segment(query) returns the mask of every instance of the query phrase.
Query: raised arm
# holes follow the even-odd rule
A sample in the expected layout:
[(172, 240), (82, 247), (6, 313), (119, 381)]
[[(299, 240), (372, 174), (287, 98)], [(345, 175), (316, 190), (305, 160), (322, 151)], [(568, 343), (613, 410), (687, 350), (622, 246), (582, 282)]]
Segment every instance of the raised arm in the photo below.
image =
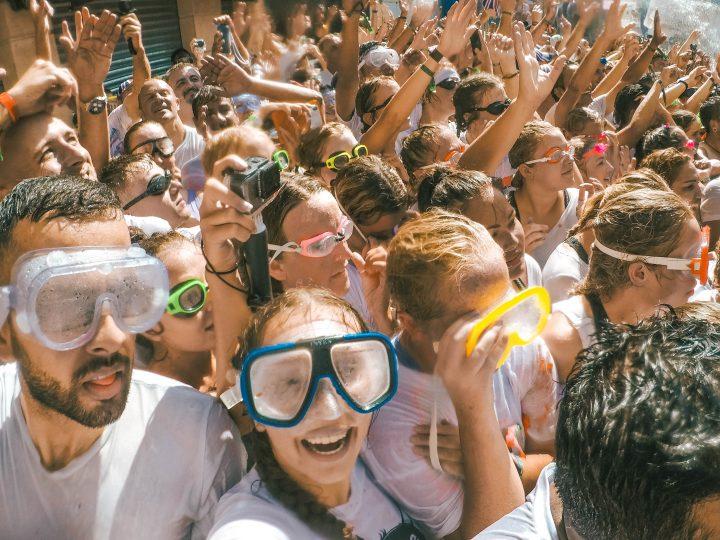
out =
[(558, 103), (555, 113), (555, 125), (560, 127), (564, 126), (567, 115), (575, 106), (583, 92), (587, 90), (598, 67), (602, 56), (608, 48), (615, 40), (634, 27), (634, 23), (623, 27), (622, 17), (627, 5), (620, 5), (620, 0), (614, 0), (607, 12), (605, 26), (603, 30), (596, 40), (587, 56), (583, 60)]
[(561, 52), (564, 55), (569, 58), (575, 53), (580, 42), (583, 38), (588, 27), (594, 19), (600, 8), (600, 4), (596, 2), (577, 1), (577, 6), (579, 19), (569, 36)]
[(133, 80), (132, 89), (123, 103), (128, 114), (133, 120), (139, 119), (141, 115), (137, 98), (140, 89), (143, 85), (151, 76), (151, 67), (144, 46), (142, 39), (142, 26), (136, 14), (132, 13), (121, 18), (120, 23), (124, 37), (130, 39), (136, 52), (132, 57), (133, 67)]
[(29, 0), (28, 7), (34, 23), (35, 33), (36, 58), (48, 60), (51, 60), (51, 45), (50, 41), (51, 29), (51, 21), (54, 11), (48, 0)]
[(654, 18), (654, 24), (653, 35), (651, 39), (643, 50), (639, 57), (632, 63), (624, 75), (622, 80), (627, 83), (633, 83), (639, 80), (647, 71), (652, 61), (653, 56), (658, 49), (667, 39), (662, 30), (659, 11), (656, 11)]
[(516, 23), (514, 33), (514, 44), (519, 70), (519, 95), (506, 111), (475, 140), (462, 155), (458, 163), (459, 168), (483, 171), (488, 175), (492, 175), (510, 150), (525, 124), (530, 120), (541, 103), (547, 98), (561, 73), (566, 61), (564, 56), (558, 57), (550, 74), (540, 72), (531, 36), (523, 27), (521, 23)]
[(80, 142), (89, 152), (97, 172), (109, 161), (109, 139), (107, 109), (95, 115), (88, 110), (88, 106), (94, 98), (105, 96), (103, 83), (110, 67), (112, 55), (121, 33), (121, 28), (117, 21), (117, 16), (105, 9), (99, 17), (90, 14), (87, 8), (83, 7), (81, 12), (75, 12), (76, 40), (70, 33), (67, 21), (63, 21), (63, 34), (59, 41), (66, 51), (68, 66), (78, 82), (78, 100), (77, 104), (78, 132)]
[[(431, 79), (432, 75), (438, 66), (438, 61), (429, 56), (426, 60), (404, 84), (384, 109), (375, 123), (361, 137), (360, 142), (366, 146), (371, 153), (380, 153), (387, 145), (389, 140), (397, 135), (398, 128), (408, 117), (424, 93)], [(459, 53), (465, 46), (474, 27), (470, 26), (470, 22), (474, 15), (474, 0), (462, 0), (452, 5), (447, 15), (445, 27), (437, 51), (442, 57), (449, 58)]]
[(617, 133), (619, 144), (633, 148), (642, 137), (643, 135), (656, 121), (661, 103), (661, 85), (659, 81), (656, 81), (651, 89), (641, 102), (628, 125)]
[(499, 7), (501, 11), (500, 16), (500, 23), (496, 33), (498, 33), (512, 38), (513, 30), (513, 20), (516, 4), (515, 0), (500, 0)]
[(684, 106), (685, 109), (694, 113), (698, 113), (701, 105), (708, 97), (714, 85), (713, 77), (709, 75), (695, 92), (687, 101)]
[(343, 0), (343, 11), (341, 11), (342, 24), (340, 52), (338, 62), (336, 93), (336, 113), (342, 120), (349, 121), (354, 113), (355, 103), (355, 98), (359, 85), (358, 65), (359, 61), (359, 24), (362, 8), (362, 1), (348, 0)]
[(634, 41), (626, 45), (622, 55), (610, 71), (602, 80), (592, 92), (592, 97), (596, 98), (611, 91), (622, 78), (630, 63), (639, 53), (639, 44)]

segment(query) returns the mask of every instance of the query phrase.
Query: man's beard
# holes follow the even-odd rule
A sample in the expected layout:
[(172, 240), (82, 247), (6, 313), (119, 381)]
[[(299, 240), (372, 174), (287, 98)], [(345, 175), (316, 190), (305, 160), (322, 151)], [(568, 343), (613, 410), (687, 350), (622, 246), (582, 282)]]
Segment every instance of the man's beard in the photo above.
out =
[[(127, 357), (116, 352), (108, 357), (94, 357), (73, 374), (70, 389), (63, 388), (59, 382), (33, 363), (11, 329), (11, 342), (13, 354), (19, 365), (21, 373), (30, 394), (37, 402), (87, 427), (94, 428), (103, 427), (116, 421), (122, 414), (126, 406), (132, 370), (132, 361)], [(122, 372), (117, 375), (121, 377), (122, 385), (120, 392), (112, 398), (103, 401), (92, 409), (85, 408), (80, 401), (81, 379), (93, 371), (110, 366), (122, 367)]]

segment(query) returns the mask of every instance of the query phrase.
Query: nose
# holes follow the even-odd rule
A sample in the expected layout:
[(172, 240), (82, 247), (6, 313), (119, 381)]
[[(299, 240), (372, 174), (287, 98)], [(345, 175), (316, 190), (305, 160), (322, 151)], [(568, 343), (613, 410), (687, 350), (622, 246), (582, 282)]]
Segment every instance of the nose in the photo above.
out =
[(63, 141), (60, 146), (62, 155), (61, 161), (63, 170), (62, 172), (79, 173), (80, 171), (87, 161), (83, 147), (78, 144), (73, 144)]
[(119, 351), (128, 339), (128, 335), (119, 328), (113, 318), (107, 302), (104, 302), (96, 334), (90, 342), (85, 346), (86, 352), (95, 356), (108, 356)]
[(347, 240), (338, 243), (334, 250), (334, 254), (337, 260), (347, 260), (350, 258), (351, 254), (350, 248), (349, 248)]
[(315, 396), (308, 412), (307, 416), (316, 420), (333, 421), (339, 419), (343, 413), (343, 407), (340, 398), (336, 392), (329, 379), (323, 378), (319, 382)]

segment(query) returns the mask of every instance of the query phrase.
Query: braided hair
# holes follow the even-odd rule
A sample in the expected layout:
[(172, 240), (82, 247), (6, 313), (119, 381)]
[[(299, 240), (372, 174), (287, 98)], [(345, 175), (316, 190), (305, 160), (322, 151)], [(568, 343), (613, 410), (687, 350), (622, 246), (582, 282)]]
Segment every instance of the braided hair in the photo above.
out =
[[(310, 493), (297, 483), (280, 465), (275, 456), (267, 433), (256, 430), (249, 435), (252, 449), (256, 462), (255, 466), (262, 483), (273, 497), (315, 531), (333, 539), (348, 540), (363, 540), (352, 533), (352, 527), (335, 516)], [(367, 326), (354, 308), (325, 289), (304, 287), (290, 289), (274, 299), (255, 313), (239, 343), (239, 349), (233, 360), (234, 367), (238, 370), (243, 359), (251, 349), (261, 346), (265, 329), (268, 323), (277, 317), (289, 317), (291, 312), (311, 313), (315, 309), (331, 309), (351, 328), (355, 327), (362, 332), (367, 331)]]

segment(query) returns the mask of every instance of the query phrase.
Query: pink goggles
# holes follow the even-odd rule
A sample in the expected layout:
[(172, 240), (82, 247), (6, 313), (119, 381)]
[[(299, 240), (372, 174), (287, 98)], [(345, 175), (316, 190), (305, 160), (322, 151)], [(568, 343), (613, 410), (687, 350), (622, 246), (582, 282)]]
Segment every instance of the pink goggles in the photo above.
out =
[(268, 249), (275, 252), (269, 262), (274, 260), (283, 252), (297, 253), (303, 256), (317, 258), (324, 257), (330, 255), (337, 245), (349, 239), (353, 231), (353, 222), (349, 220), (346, 216), (343, 216), (337, 232), (325, 232), (306, 240), (301, 241), (300, 244), (293, 242), (289, 242), (281, 246), (272, 244), (268, 244)]

